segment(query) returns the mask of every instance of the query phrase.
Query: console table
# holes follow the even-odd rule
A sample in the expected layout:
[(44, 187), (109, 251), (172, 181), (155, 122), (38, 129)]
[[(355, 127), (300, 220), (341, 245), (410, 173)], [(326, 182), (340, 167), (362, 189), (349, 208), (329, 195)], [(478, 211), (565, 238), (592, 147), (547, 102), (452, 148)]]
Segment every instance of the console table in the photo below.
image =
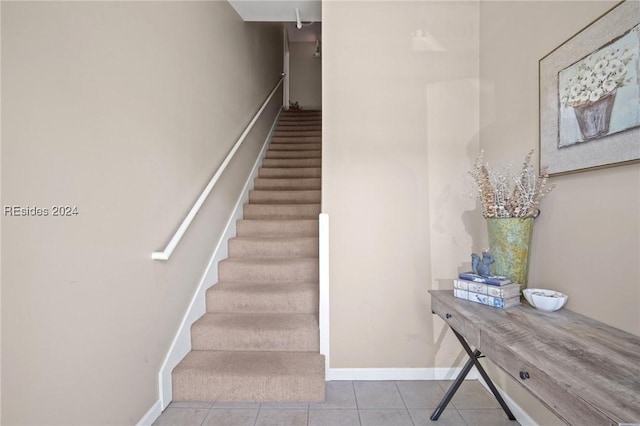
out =
[[(526, 304), (504, 310), (455, 298), (451, 290), (430, 290), (432, 311), (439, 316), (451, 327), (463, 345), (467, 342), (476, 349), (464, 348), (471, 357), (468, 364), (475, 364), (481, 353), (517, 381), (567, 424), (576, 425), (611, 425), (640, 424), (640, 337), (625, 332), (566, 309), (550, 312), (538, 310)], [(509, 417), (511, 411), (500, 401)]]

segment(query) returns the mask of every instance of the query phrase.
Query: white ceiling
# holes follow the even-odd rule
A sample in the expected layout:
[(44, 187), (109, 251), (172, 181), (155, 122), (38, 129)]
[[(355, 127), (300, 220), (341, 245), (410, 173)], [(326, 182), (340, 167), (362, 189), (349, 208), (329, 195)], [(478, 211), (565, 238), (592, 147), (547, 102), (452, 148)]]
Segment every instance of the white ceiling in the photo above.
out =
[(322, 16), (321, 0), (228, 0), (231, 5), (242, 18), (245, 21), (251, 22), (255, 21), (262, 22), (296, 22), (296, 16), (295, 9), (299, 9), (301, 21), (305, 22), (321, 22)]

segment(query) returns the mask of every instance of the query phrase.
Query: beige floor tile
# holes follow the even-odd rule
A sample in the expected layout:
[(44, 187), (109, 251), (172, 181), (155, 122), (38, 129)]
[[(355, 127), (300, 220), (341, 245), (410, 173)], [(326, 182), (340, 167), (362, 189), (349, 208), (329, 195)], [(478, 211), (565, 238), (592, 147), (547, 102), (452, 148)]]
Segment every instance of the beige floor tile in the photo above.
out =
[(258, 412), (258, 408), (212, 408), (209, 412), (203, 424), (205, 426), (254, 426)]
[(445, 393), (437, 382), (433, 381), (398, 381), (396, 382), (405, 404), (408, 409), (431, 408), (437, 407)]
[(205, 418), (209, 411), (208, 409), (194, 408), (176, 408), (168, 407), (154, 423), (153, 426), (200, 426)]
[(300, 409), (289, 409), (267, 408), (261, 408), (258, 414), (258, 417), (256, 422), (256, 426), (306, 426), (308, 423), (308, 410)]
[(413, 423), (407, 410), (381, 410), (359, 410), (360, 418), (362, 426), (413, 426)]
[(326, 383), (325, 400), (323, 403), (310, 403), (310, 409), (356, 409), (357, 407), (354, 388), (352, 381), (332, 381)]
[(355, 381), (354, 384), (357, 404), (359, 409), (406, 409), (395, 382), (391, 381)]
[(360, 422), (358, 410), (352, 409), (317, 409), (319, 410), (309, 409), (309, 426), (360, 426)]
[(518, 426), (519, 422), (509, 420), (507, 416), (503, 410), (501, 408), (497, 409), (484, 409), (458, 410), (458, 411), (468, 426)]

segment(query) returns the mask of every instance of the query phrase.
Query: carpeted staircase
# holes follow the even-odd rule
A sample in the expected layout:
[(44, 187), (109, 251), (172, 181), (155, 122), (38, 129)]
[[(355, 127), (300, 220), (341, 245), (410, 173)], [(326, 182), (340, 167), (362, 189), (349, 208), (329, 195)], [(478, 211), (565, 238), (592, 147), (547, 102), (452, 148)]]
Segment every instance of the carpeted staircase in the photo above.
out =
[(192, 350), (172, 372), (173, 401), (322, 401), (325, 393), (324, 356), (319, 354), (318, 305), (318, 219), (321, 195), (321, 111), (283, 111), (247, 203), (243, 207), (243, 219), (237, 222), (236, 237), (230, 240), (228, 248), (229, 257), (219, 263), (218, 282), (208, 290), (206, 299), (207, 311), (191, 328)]

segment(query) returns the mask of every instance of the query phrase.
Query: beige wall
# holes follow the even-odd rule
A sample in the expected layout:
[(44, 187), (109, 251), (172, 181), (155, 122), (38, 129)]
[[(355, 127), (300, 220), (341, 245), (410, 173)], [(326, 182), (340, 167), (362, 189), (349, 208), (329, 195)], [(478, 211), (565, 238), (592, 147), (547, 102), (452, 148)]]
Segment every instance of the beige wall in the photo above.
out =
[(151, 251), (162, 249), (239, 135), (278, 79), (282, 68), (282, 29), (280, 25), (244, 24), (227, 2), (2, 2), (2, 204), (50, 208), (61, 203), (77, 206), (79, 214), (74, 217), (2, 217), (2, 424), (135, 424), (158, 398), (157, 375), (166, 352), (265, 137), (281, 98), (280, 94), (240, 150), (169, 262), (151, 261)]
[[(470, 231), (462, 224), (469, 221), (467, 213), (475, 204), (461, 194), (462, 177), (478, 147), (478, 2), (323, 2), (323, 209), (330, 217), (331, 352), (331, 368), (367, 367), (378, 368), (451, 366), (453, 359), (461, 360), (461, 350), (439, 320), (431, 314), (427, 289), (448, 288), (459, 267), (468, 261), (472, 246)], [(419, 29), (428, 30), (448, 49), (443, 52), (422, 50), (425, 46), (411, 36)]]
[[(640, 336), (640, 165), (630, 165), (551, 178), (557, 187), (541, 204), (542, 213), (534, 228), (529, 285), (558, 289), (569, 295), (567, 308)], [(489, 160), (519, 162), (530, 148), (538, 148), (538, 60), (613, 6), (615, 2), (489, 2), (481, 2), (480, 61), (480, 77), (485, 89), (481, 97), (480, 120), (481, 124), (480, 141)], [(515, 382), (501, 375), (500, 384), (542, 424), (557, 422)], [(478, 239), (486, 238), (481, 228)]]
[(322, 106), (322, 58), (314, 58), (315, 46), (315, 42), (290, 42), (290, 98), (291, 102), (298, 102), (300, 106), (306, 109), (320, 109)]

